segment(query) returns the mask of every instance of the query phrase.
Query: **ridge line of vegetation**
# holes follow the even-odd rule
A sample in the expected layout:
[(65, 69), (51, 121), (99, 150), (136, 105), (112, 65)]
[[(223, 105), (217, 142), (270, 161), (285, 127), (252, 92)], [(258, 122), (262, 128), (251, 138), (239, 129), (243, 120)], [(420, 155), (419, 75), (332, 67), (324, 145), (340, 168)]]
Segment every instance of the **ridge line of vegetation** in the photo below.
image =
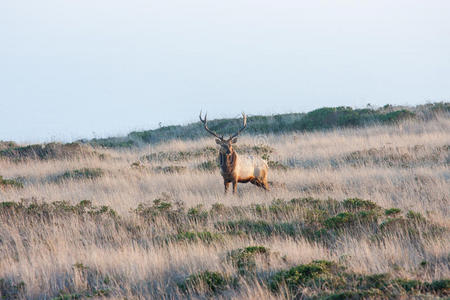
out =
[[(300, 131), (310, 131), (349, 127), (360, 127), (375, 124), (389, 124), (412, 118), (426, 120), (433, 119), (437, 113), (450, 113), (450, 102), (438, 102), (411, 107), (405, 106), (393, 106), (388, 104), (379, 108), (368, 107), (361, 109), (354, 109), (348, 106), (332, 107), (325, 107), (305, 113), (294, 113), (278, 114), (267, 116), (257, 115), (249, 116), (247, 133), (252, 135), (274, 133), (286, 133)], [(130, 147), (176, 139), (186, 140), (204, 137), (203, 127), (199, 121), (185, 125), (176, 125), (164, 126), (157, 129), (140, 131), (134, 131), (123, 137), (96, 138), (89, 140), (81, 140), (77, 142), (110, 148)], [(240, 119), (217, 119), (209, 121), (209, 125), (212, 130), (218, 130), (225, 135), (233, 132), (238, 125)]]
[[(332, 107), (325, 107), (305, 113), (290, 113), (265, 116), (259, 115), (248, 116), (248, 123), (251, 124), (245, 132), (251, 135), (277, 133), (306, 132), (320, 130), (328, 130), (337, 128), (360, 127), (369, 126), (375, 124), (389, 124), (399, 122), (407, 119), (424, 120), (430, 120), (435, 118), (437, 114), (450, 114), (450, 102), (437, 102), (414, 106), (393, 106), (388, 104), (379, 108), (368, 107), (360, 109), (354, 109), (348, 106)], [(204, 137), (204, 131), (200, 122), (196, 122), (185, 125), (175, 125), (165, 126), (155, 129), (140, 131), (134, 131), (125, 136), (88, 139), (83, 139), (69, 143), (56, 143), (38, 144), (21, 146), (11, 141), (0, 141), (0, 158), (36, 158), (40, 159), (63, 158), (73, 155), (97, 155), (102, 159), (104, 155), (85, 148), (79, 148), (83, 144), (90, 145), (94, 147), (115, 148), (126, 148), (137, 147), (147, 144), (165, 142), (175, 139), (190, 140)], [(217, 130), (226, 135), (234, 132), (239, 125), (240, 119), (217, 119), (209, 121), (209, 125), (212, 130)]]

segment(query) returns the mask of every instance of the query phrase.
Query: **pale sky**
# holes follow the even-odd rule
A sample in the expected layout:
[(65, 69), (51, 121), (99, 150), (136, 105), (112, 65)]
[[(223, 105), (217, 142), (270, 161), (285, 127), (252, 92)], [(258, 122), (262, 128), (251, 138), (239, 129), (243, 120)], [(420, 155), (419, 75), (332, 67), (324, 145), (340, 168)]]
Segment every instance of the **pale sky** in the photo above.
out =
[(450, 1), (416, 0), (295, 1), (235, 0), (220, 1), (206, 0), (146, 0), (1, 0), (0, 5), (0, 140), (13, 140), (21, 142), (68, 141), (85, 138), (121, 135), (133, 130), (156, 128), (160, 121), (163, 125), (182, 124), (196, 121), (200, 109), (208, 110), (210, 118), (237, 117), (243, 111), (249, 114), (267, 114), (289, 112), (305, 112), (319, 107), (344, 105), (358, 107), (367, 105), (412, 104), (450, 100)]

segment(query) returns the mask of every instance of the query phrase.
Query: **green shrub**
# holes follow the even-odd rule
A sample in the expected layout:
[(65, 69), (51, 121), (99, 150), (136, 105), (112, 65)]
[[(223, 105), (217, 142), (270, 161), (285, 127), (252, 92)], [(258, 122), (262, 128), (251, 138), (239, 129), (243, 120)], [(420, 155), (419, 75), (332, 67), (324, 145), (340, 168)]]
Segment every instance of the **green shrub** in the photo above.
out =
[(367, 200), (363, 200), (358, 198), (349, 198), (344, 200), (342, 204), (343, 204), (344, 208), (351, 210), (370, 210), (375, 209), (380, 207), (375, 203), (371, 201)]
[(0, 295), (1, 299), (23, 299), (25, 294), (26, 286), (24, 282), (22, 281), (18, 283), (14, 283), (13, 281), (1, 278), (0, 279)]
[(4, 179), (1, 175), (0, 178), (0, 189), (3, 188), (23, 188), (23, 183), (22, 183), (16, 179)]
[(324, 221), (324, 226), (329, 229), (338, 230), (351, 227), (356, 224), (365, 225), (373, 223), (376, 223), (378, 217), (378, 213), (374, 210), (364, 210), (354, 213), (348, 212), (344, 212), (340, 213), (333, 217), (329, 218)]
[(278, 291), (281, 285), (285, 283), (288, 289), (295, 292), (302, 286), (313, 280), (315, 281), (319, 279), (324, 275), (329, 274), (332, 269), (336, 267), (336, 264), (330, 261), (318, 260), (319, 261), (314, 261), (308, 264), (305, 264), (294, 267), (286, 271), (281, 271), (274, 274), (269, 280), (269, 286), (272, 291)]
[(408, 292), (422, 289), (423, 285), (423, 284), (421, 281), (417, 280), (409, 280), (400, 278), (393, 281), (401, 287), (406, 291)]
[(419, 222), (426, 222), (425, 216), (424, 218), (423, 215), (418, 212), (415, 212), (411, 210), (410, 209), (407, 213), (406, 217), (411, 220), (413, 220)]
[(395, 208), (389, 208), (391, 209), (386, 209), (385, 211), (385, 215), (388, 216), (394, 216), (398, 215), (401, 211), (401, 209)]
[(233, 266), (237, 268), (239, 273), (241, 274), (254, 273), (256, 269), (256, 256), (263, 256), (267, 260), (270, 254), (270, 250), (265, 247), (261, 246), (251, 246), (249, 247), (236, 249), (231, 251), (227, 254), (227, 260), (231, 262)]
[(234, 284), (233, 280), (229, 277), (223, 274), (218, 272), (205, 271), (197, 274), (189, 275), (183, 282), (179, 284), (181, 290), (186, 293), (192, 293), (190, 292), (199, 293), (204, 292), (207, 294), (217, 294), (227, 289), (231, 285), (229, 284)]
[(75, 180), (88, 179), (92, 180), (100, 177), (104, 175), (104, 171), (102, 169), (98, 168), (81, 168), (83, 169), (78, 169), (67, 171), (62, 174), (55, 177), (54, 181), (58, 182), (66, 180)]
[(203, 209), (203, 205), (201, 204), (198, 205), (189, 209), (187, 213), (188, 218), (193, 221), (197, 222), (201, 222), (205, 223), (207, 220), (208, 216), (208, 212)]
[(179, 241), (196, 242), (200, 241), (204, 243), (210, 243), (220, 241), (224, 240), (223, 239), (223, 235), (218, 233), (213, 233), (209, 231), (196, 232), (192, 231), (184, 231), (186, 232), (181, 232), (175, 235), (173, 238), (175, 241)]
[(433, 291), (445, 294), (446, 295), (450, 294), (450, 279), (442, 279), (440, 280), (436, 280), (432, 282), (430, 286)]
[(415, 115), (413, 112), (403, 109), (379, 115), (377, 118), (381, 123), (392, 123), (407, 119), (411, 119), (415, 117)]
[(360, 289), (366, 290), (374, 288), (382, 290), (388, 287), (390, 283), (390, 278), (389, 274), (383, 273), (379, 274), (365, 275), (358, 276), (357, 281), (358, 279), (357, 286)]
[(143, 219), (152, 222), (159, 220), (159, 218), (164, 218), (168, 221), (175, 224), (181, 224), (186, 222), (187, 218), (185, 214), (184, 204), (180, 201), (173, 201), (168, 194), (163, 193), (161, 198), (153, 200), (152, 205), (141, 203), (134, 211), (134, 213)]
[(333, 217), (329, 218), (324, 221), (324, 225), (329, 229), (339, 229), (345, 226), (351, 225), (355, 222), (356, 218), (354, 214), (349, 212), (343, 212)]

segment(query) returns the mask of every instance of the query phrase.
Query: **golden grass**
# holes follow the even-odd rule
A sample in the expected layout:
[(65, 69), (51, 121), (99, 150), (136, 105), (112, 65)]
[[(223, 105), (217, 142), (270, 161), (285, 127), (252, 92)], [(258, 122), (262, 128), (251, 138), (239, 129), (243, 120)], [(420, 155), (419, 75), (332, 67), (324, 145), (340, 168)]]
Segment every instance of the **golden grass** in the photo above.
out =
[[(218, 171), (200, 171), (194, 167), (207, 159), (203, 157), (177, 162), (161, 161), (149, 162), (141, 159), (143, 155), (161, 151), (193, 151), (215, 145), (214, 140), (209, 138), (193, 141), (173, 141), (136, 150), (98, 150), (106, 155), (106, 159), (90, 156), (75, 159), (15, 162), (0, 159), (0, 174), (5, 178), (23, 178), (25, 188), (0, 190), (0, 201), (26, 201), (49, 202), (65, 200), (75, 204), (88, 198), (97, 206), (106, 205), (117, 211), (124, 220), (145, 229), (133, 235), (122, 227), (78, 217), (55, 218), (50, 222), (39, 221), (33, 222), (24, 217), (10, 222), (3, 216), (0, 220), (0, 277), (26, 284), (25, 298), (47, 298), (57, 296), (59, 292), (87, 291), (93, 276), (109, 276), (113, 290), (111, 297), (146, 298), (184, 298), (175, 284), (189, 274), (204, 270), (219, 270), (231, 275), (235, 271), (223, 259), (227, 251), (250, 245), (264, 245), (287, 259), (274, 261), (269, 270), (276, 270), (317, 259), (339, 261), (357, 273), (391, 273), (402, 277), (429, 280), (448, 278), (450, 274), (448, 251), (450, 245), (447, 239), (435, 239), (418, 248), (406, 237), (393, 236), (381, 244), (374, 245), (369, 239), (360, 239), (346, 233), (332, 248), (300, 238), (270, 237), (266, 239), (244, 236), (229, 236), (225, 242), (205, 243), (183, 243), (171, 242), (162, 245), (154, 242), (158, 227), (149, 227), (145, 220), (138, 219), (132, 212), (140, 203), (150, 203), (164, 193), (190, 207), (200, 204), (209, 209), (213, 203), (222, 203), (229, 206), (269, 203), (274, 199), (287, 199), (305, 197), (342, 200), (348, 197), (357, 197), (370, 200), (385, 208), (398, 207), (404, 211), (413, 210), (419, 212), (440, 226), (449, 227), (450, 172), (449, 168), (450, 118), (441, 117), (436, 120), (422, 123), (410, 122), (389, 126), (381, 126), (359, 129), (343, 129), (326, 132), (251, 137), (245, 135), (238, 140), (240, 145), (266, 144), (275, 149), (270, 158), (288, 166), (289, 170), (271, 170), (268, 180), (273, 182), (272, 191), (267, 193), (249, 184), (238, 184), (238, 195), (223, 195), (223, 183)], [(243, 281), (239, 291), (228, 291), (218, 297), (228, 298), (267, 299), (277, 298), (261, 282)], [(102, 169), (106, 172), (100, 179), (55, 181), (50, 178), (66, 171), (85, 167)], [(184, 173), (164, 174), (153, 172), (153, 166), (182, 165), (188, 167)], [(424, 269), (417, 266), (423, 261), (434, 261), (431, 266)], [(132, 168), (131, 163), (142, 160), (143, 168)], [(78, 263), (89, 268), (86, 272), (73, 266)], [(348, 155), (358, 155), (358, 162), (350, 160)], [(372, 160), (373, 156), (382, 157), (377, 161)], [(206, 229), (214, 230), (211, 224)]]

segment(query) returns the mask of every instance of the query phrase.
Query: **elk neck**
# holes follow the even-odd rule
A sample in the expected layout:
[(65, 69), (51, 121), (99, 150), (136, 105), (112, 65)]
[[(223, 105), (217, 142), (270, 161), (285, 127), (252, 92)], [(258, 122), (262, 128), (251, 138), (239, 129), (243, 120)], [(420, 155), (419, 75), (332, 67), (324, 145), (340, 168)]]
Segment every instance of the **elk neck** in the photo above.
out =
[(229, 155), (228, 156), (225, 154), (220, 153), (220, 157), (219, 155), (221, 169), (224, 174), (231, 174), (234, 170), (236, 166), (237, 159), (237, 155), (235, 151), (231, 151), (233, 152)]

